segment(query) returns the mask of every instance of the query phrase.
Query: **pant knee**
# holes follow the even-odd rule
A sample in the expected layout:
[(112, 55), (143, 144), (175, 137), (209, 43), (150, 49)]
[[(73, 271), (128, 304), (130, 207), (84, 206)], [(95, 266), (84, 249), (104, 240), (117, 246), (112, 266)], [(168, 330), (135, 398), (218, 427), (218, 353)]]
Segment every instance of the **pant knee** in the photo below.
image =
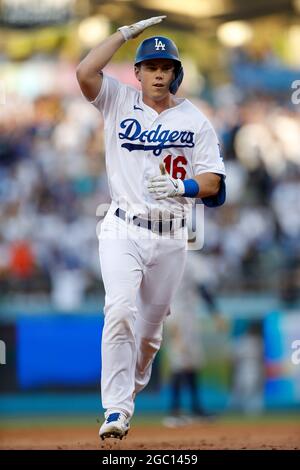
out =
[(148, 368), (150, 364), (151, 364), (160, 348), (162, 338), (158, 336), (159, 337), (153, 338), (140, 338), (138, 346), (138, 353), (137, 366), (140, 372), (141, 373)]
[(116, 304), (105, 309), (105, 316), (103, 334), (103, 341), (111, 342), (134, 341), (134, 325), (135, 313), (136, 313), (134, 308), (125, 303), (116, 303)]

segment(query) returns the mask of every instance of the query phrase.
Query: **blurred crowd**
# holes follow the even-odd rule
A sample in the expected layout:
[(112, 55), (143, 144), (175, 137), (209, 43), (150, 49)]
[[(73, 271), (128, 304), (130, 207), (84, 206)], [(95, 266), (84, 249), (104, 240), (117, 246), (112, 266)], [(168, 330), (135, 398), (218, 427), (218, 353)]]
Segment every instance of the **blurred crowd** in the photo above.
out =
[(258, 291), (265, 292), (279, 292), (282, 299), (288, 303), (293, 303), (299, 299), (300, 285), (300, 215), (299, 206), (300, 184), (300, 114), (298, 109), (290, 103), (289, 95), (284, 102), (281, 96), (273, 97), (264, 95), (240, 98), (238, 102), (229, 101), (232, 96), (238, 96), (238, 91), (229, 87), (217, 91), (222, 96), (221, 105), (205, 110), (215, 126), (222, 143), (227, 174), (227, 202), (221, 210), (210, 211), (205, 218), (206, 227), (204, 253), (214, 254), (215, 264), (215, 271), (219, 273), (219, 280), (221, 289)]
[(101, 287), (96, 237), (96, 208), (99, 203), (109, 201), (108, 191), (104, 168), (103, 141), (103, 134), (100, 116), (92, 107), (85, 103), (80, 95), (73, 98), (65, 98), (53, 95), (39, 97), (33, 101), (15, 97), (3, 107), (0, 124), (0, 274), (2, 295), (23, 292), (35, 294), (47, 293), (58, 307), (69, 309), (78, 307), (86, 294)]
[[(69, 309), (79, 307), (81, 302), (89, 296), (101, 293), (101, 282), (96, 233), (96, 206), (110, 201), (105, 171), (103, 131), (101, 115), (82, 98), (79, 93), (73, 96), (45, 95), (32, 99), (11, 95), (5, 105), (0, 106), (0, 297), (21, 293), (46, 295), (58, 308)], [(296, 300), (300, 289), (300, 210), (300, 110), (291, 104), (290, 97), (244, 96), (230, 84), (213, 89), (213, 99), (210, 104), (200, 99), (193, 100), (213, 123), (220, 138), (227, 174), (227, 203), (221, 209), (205, 209), (205, 244), (202, 252), (203, 270), (211, 275), (211, 283), (219, 285), (220, 292), (248, 291), (279, 292), (284, 300), (291, 303)]]

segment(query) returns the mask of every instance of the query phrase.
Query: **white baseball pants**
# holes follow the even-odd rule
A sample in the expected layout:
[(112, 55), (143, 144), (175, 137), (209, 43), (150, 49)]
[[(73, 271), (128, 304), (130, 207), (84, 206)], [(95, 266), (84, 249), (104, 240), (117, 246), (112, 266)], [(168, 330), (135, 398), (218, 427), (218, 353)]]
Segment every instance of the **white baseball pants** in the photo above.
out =
[(128, 230), (128, 224), (109, 212), (102, 223), (99, 239), (99, 251), (102, 276), (106, 294), (104, 312), (105, 317), (102, 341), (102, 369), (101, 384), (102, 404), (104, 409), (121, 410), (131, 417), (134, 410), (134, 396), (146, 386), (150, 378), (153, 359), (161, 346), (163, 322), (169, 312), (170, 303), (180, 283), (184, 268), (187, 243), (184, 233), (185, 229), (181, 229), (182, 235), (180, 239), (166, 239), (146, 229), (132, 226)]

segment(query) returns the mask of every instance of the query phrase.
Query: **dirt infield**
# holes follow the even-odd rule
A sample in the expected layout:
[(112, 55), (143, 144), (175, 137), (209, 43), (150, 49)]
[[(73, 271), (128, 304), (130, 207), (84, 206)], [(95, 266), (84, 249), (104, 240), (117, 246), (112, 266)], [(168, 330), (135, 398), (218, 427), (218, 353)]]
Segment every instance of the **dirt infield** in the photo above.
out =
[(98, 437), (98, 427), (68, 426), (49, 427), (37, 426), (30, 428), (24, 427), (16, 429), (0, 429), (0, 449), (82, 449), (86, 450), (93, 449), (120, 450), (124, 449), (137, 450), (142, 449), (146, 450), (155, 449), (159, 450), (178, 449), (218, 450), (231, 449), (260, 449), (264, 450), (279, 449), (295, 449), (300, 450), (300, 424), (296, 422), (284, 423), (228, 423), (194, 424), (174, 429), (169, 429), (159, 425), (134, 425), (126, 438), (121, 441), (112, 439), (101, 442)]

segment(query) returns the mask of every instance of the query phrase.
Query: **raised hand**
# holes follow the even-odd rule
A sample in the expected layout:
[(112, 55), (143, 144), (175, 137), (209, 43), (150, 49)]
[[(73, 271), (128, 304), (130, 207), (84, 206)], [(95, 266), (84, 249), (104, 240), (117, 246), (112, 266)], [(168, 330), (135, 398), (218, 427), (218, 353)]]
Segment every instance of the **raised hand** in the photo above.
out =
[(136, 37), (143, 32), (146, 28), (150, 27), (159, 23), (164, 19), (166, 18), (166, 15), (161, 15), (163, 16), (152, 17), (148, 19), (140, 21), (131, 25), (118, 28), (118, 31), (120, 31), (126, 41), (128, 40)]

